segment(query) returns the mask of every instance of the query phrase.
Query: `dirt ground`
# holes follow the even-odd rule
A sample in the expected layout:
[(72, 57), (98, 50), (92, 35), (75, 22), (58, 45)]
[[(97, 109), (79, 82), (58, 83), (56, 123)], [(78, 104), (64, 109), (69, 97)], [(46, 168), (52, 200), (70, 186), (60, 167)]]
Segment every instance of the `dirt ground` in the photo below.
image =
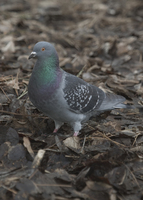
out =
[[(72, 199), (77, 200), (81, 199), (92, 200), (143, 200), (143, 109), (143, 0), (46, 0), (41, 1), (35, 0), (1, 0), (0, 3), (0, 199), (5, 200), (61, 200)], [(133, 109), (119, 109), (103, 114), (95, 119), (92, 119), (84, 125), (79, 137), (72, 137), (73, 132), (70, 127), (66, 124), (59, 130), (58, 134), (53, 134), (54, 125), (53, 121), (36, 109), (29, 100), (27, 92), (27, 86), (35, 61), (36, 60), (27, 60), (34, 46), (37, 41), (47, 41), (53, 43), (58, 53), (61, 67), (66, 71), (82, 78), (86, 81), (95, 85), (106, 91), (122, 95), (127, 99), (126, 103), (136, 107)]]

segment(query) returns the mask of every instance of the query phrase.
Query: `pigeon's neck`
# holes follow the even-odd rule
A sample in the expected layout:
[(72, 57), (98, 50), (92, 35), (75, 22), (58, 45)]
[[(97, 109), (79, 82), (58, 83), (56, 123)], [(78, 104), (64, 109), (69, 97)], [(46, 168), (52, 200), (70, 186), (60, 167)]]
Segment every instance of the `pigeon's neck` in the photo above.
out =
[(60, 79), (62, 71), (59, 66), (59, 62), (57, 57), (51, 55), (50, 57), (43, 59), (38, 59), (36, 64), (34, 68), (33, 75), (35, 76), (36, 80), (37, 81), (39, 86), (46, 85), (46, 86), (54, 84), (58, 81), (61, 81), (57, 79)]

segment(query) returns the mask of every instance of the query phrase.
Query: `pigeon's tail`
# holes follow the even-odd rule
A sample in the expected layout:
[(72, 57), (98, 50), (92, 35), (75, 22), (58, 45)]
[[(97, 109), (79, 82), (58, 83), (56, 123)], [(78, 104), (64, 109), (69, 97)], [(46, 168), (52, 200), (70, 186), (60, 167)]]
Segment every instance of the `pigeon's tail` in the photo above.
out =
[(127, 108), (130, 107), (122, 102), (124, 102), (127, 100), (122, 96), (111, 93), (106, 93), (105, 99), (103, 101), (99, 108), (100, 111), (113, 110), (111, 109), (122, 108)]

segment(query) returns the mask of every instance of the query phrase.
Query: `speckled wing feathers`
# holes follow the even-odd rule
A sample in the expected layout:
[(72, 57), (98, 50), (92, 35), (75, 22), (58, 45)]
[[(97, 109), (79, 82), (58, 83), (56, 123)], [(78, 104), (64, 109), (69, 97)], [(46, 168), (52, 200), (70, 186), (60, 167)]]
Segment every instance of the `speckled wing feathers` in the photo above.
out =
[(92, 111), (95, 109), (99, 108), (103, 100), (105, 95), (104, 92), (95, 86), (91, 85), (76, 77), (70, 74), (66, 74), (65, 80), (64, 97), (71, 110), (77, 113), (87, 113)]

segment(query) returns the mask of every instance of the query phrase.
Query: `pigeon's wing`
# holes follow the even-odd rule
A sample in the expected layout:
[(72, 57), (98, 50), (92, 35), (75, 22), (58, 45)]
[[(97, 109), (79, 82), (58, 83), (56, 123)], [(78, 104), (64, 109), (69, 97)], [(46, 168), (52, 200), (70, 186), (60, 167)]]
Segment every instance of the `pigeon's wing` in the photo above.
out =
[(94, 109), (98, 109), (100, 106), (105, 97), (105, 93), (102, 90), (95, 86), (91, 85), (87, 83), (81, 79), (77, 77), (70, 74), (66, 73), (65, 78), (65, 86), (63, 90), (64, 94), (64, 97), (68, 105), (70, 110), (77, 113), (85, 113), (93, 111)]

